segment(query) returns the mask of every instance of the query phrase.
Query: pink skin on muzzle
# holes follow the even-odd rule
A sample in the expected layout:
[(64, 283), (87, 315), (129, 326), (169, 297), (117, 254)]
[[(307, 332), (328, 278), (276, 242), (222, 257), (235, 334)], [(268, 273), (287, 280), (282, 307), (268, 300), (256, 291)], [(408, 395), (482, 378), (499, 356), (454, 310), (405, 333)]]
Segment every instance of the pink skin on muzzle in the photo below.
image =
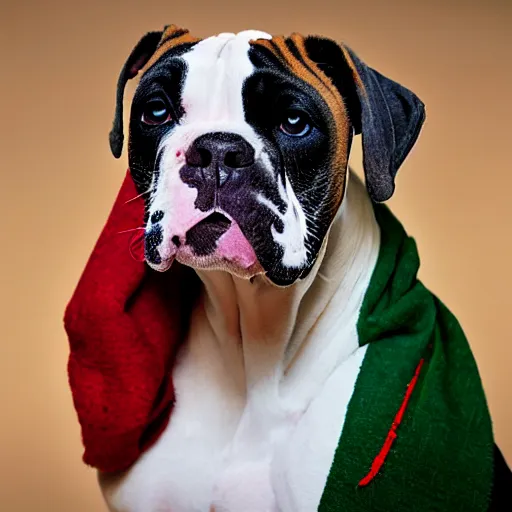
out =
[[(154, 269), (162, 271), (167, 270), (175, 259), (181, 263), (194, 268), (217, 270), (228, 270), (242, 278), (248, 278), (263, 272), (253, 248), (243, 233), (235, 219), (223, 211), (217, 208), (204, 212), (194, 206), (197, 198), (197, 190), (183, 183), (179, 177), (179, 171), (166, 178), (165, 190), (160, 190), (152, 206), (152, 210), (164, 210), (164, 217), (160, 223), (163, 230), (163, 240), (158, 249), (162, 262), (158, 265), (149, 263)], [(199, 256), (194, 253), (192, 247), (186, 244), (186, 236), (188, 231), (200, 222), (215, 212), (220, 213), (231, 221), (231, 226), (217, 241), (216, 250), (206, 256)], [(184, 158), (184, 153), (178, 150), (175, 156), (180, 160)], [(179, 244), (174, 243), (179, 239)]]

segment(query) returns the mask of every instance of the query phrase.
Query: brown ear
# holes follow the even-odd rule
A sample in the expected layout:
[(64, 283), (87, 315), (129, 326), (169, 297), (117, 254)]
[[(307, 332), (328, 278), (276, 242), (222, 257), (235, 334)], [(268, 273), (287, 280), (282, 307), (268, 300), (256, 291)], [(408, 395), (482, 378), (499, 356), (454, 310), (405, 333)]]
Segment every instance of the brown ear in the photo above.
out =
[(310, 37), (305, 40), (307, 51), (310, 56), (339, 89), (347, 106), (350, 119), (356, 134), (362, 133), (363, 161), (366, 184), (371, 198), (376, 202), (386, 201), (393, 195), (395, 184), (395, 177), (399, 168), (416, 142), (425, 119), (425, 105), (414, 93), (398, 83), (384, 76), (361, 61), (349, 47), (324, 38)]
[(148, 32), (137, 44), (130, 54), (123, 67), (119, 76), (117, 86), (116, 105), (112, 129), (109, 135), (110, 148), (115, 158), (119, 158), (122, 153), (124, 139), (123, 126), (123, 104), (124, 92), (127, 81), (135, 77), (143, 66), (144, 67), (156, 50), (162, 38), (163, 31)]

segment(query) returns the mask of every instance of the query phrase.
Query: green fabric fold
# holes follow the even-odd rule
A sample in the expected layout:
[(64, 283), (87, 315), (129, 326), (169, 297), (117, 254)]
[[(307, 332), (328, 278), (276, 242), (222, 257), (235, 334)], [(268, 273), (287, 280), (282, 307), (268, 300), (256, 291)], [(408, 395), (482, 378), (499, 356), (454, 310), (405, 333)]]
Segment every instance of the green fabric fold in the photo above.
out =
[[(478, 369), (464, 333), (455, 317), (416, 277), (420, 263), (415, 241), (408, 235), (386, 205), (374, 204), (374, 212), (381, 231), (381, 246), (379, 256), (358, 318), (358, 333), (361, 346), (368, 346), (348, 409), (345, 422), (319, 508), (319, 512), (358, 511), (484, 511), (488, 509), (492, 484), (493, 442), (492, 424)], [(405, 396), (409, 384), (421, 359), (424, 363), (393, 444), (380, 470), (367, 486), (358, 486), (361, 479), (367, 475), (374, 459), (380, 451)]]

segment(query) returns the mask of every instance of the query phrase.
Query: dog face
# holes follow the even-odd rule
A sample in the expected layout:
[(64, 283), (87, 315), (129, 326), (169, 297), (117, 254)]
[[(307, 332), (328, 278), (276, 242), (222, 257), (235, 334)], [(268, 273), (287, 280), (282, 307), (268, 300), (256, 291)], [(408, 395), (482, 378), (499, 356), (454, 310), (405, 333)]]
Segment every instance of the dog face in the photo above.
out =
[(286, 39), (255, 31), (221, 35), (201, 40), (176, 27), (170, 25), (162, 32), (147, 34), (133, 50), (119, 78), (117, 110), (110, 142), (115, 155), (120, 156), (122, 144), (122, 103), (124, 84), (138, 73), (141, 77), (132, 102), (130, 121), (129, 162), (131, 173), (146, 203), (145, 260), (155, 270), (166, 271), (174, 260), (197, 269), (225, 270), (245, 279), (263, 273), (275, 285), (286, 286), (306, 276), (313, 265), (344, 195), (349, 151), (353, 133), (362, 133), (366, 178), (370, 194), (376, 200), (386, 200), (393, 192), (395, 173), (415, 140), (423, 119), (423, 105), (411, 92), (365, 66), (348, 48), (327, 39), (294, 35)]

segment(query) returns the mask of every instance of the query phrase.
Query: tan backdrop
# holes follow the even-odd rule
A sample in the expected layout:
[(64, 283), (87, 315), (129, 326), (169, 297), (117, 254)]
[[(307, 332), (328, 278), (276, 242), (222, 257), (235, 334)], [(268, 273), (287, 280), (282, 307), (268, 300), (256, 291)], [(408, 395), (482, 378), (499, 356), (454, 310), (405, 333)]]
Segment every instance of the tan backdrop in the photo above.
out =
[[(50, 0), (0, 3), (2, 64), (0, 74), (1, 214), (0, 357), (1, 400), (0, 511), (105, 512), (93, 471), (82, 465), (79, 432), (66, 378), (67, 343), (61, 321), (63, 310), (110, 207), (126, 168), (126, 157), (117, 162), (110, 154), (107, 139), (114, 107), (115, 82), (122, 63), (143, 32), (174, 22), (200, 35), (258, 27), (272, 33), (319, 33), (348, 42), (368, 63), (414, 90), (427, 104), (428, 121), (416, 148), (403, 166), (391, 206), (417, 240), (423, 260), (421, 277), (449, 306), (462, 322), (472, 345), (488, 395), (498, 442), (512, 463), (512, 336), (510, 332), (512, 275), (511, 206), (512, 173), (511, 168), (512, 73), (510, 64), (512, 1), (357, 1), (333, 0), (329, 3), (267, 0), (253, 2), (218, 0), (158, 1)], [(360, 170), (360, 151), (356, 148), (351, 161)]]

